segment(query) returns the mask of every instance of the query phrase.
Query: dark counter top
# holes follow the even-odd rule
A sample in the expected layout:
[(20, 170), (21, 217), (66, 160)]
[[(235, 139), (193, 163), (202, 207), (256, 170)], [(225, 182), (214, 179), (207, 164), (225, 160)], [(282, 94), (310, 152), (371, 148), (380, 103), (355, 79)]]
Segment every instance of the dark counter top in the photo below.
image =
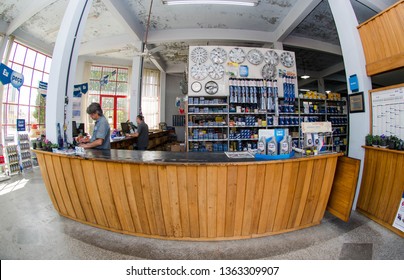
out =
[[(86, 150), (86, 155), (73, 155), (70, 157), (78, 157), (91, 160), (99, 160), (121, 162), (125, 163), (130, 162), (134, 163), (177, 164), (215, 164), (222, 163), (226, 164), (231, 163), (263, 162), (268, 162), (268, 160), (261, 160), (253, 158), (241, 159), (231, 159), (227, 157), (225, 153), (218, 153), (178, 152), (154, 151), (119, 150), (112, 150), (105, 151), (97, 150)], [(298, 154), (293, 157), (293, 158), (281, 160), (272, 160), (272, 162), (278, 162), (298, 160), (308, 160), (316, 158), (342, 155), (337, 153), (331, 154), (324, 154), (316, 156), (302, 156)]]

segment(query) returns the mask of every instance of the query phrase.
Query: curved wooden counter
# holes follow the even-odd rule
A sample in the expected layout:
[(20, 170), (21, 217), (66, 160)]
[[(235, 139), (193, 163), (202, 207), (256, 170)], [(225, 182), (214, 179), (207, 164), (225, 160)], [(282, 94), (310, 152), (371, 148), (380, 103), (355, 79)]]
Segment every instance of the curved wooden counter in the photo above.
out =
[(357, 210), (371, 219), (384, 226), (404, 238), (404, 233), (398, 229), (392, 226), (396, 217), (397, 210), (400, 205), (402, 195), (404, 191), (404, 174), (403, 170), (404, 162), (404, 151), (399, 151), (368, 146), (362, 146), (365, 150), (365, 158), (361, 186), (357, 204)]
[(101, 228), (132, 235), (169, 239), (208, 240), (238, 239), (263, 236), (295, 230), (319, 224), (324, 214), (330, 193), (339, 154), (334, 154), (278, 161), (230, 160), (223, 154), (210, 156), (211, 162), (203, 162), (204, 154), (190, 153), (152, 152), (112, 150), (108, 153), (93, 152), (84, 157), (69, 156), (40, 151), (36, 151), (41, 172), (48, 192), (54, 206), (60, 215)]

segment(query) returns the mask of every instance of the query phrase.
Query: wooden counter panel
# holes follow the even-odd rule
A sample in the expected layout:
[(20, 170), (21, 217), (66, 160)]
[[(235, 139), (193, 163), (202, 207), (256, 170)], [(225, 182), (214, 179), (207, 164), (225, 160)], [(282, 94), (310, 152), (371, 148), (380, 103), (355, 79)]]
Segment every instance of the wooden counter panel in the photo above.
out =
[(270, 161), (263, 164), (248, 163), (233, 165), (176, 165), (128, 163), (80, 159), (75, 157), (38, 153), (38, 159), (47, 189), (55, 208), (62, 215), (92, 225), (122, 233), (160, 238), (195, 240), (214, 240), (248, 238), (279, 233), (303, 228), (320, 223), (323, 216), (330, 192), (338, 156), (313, 158), (309, 160), (283, 161)]
[(365, 157), (364, 168), (360, 192), (357, 205), (358, 210), (377, 222), (378, 222), (402, 236), (404, 236), (402, 232), (392, 227), (401, 199), (402, 194), (404, 190), (404, 174), (403, 170), (404, 162), (404, 152), (396, 152), (385, 149), (369, 147), (365, 147)]

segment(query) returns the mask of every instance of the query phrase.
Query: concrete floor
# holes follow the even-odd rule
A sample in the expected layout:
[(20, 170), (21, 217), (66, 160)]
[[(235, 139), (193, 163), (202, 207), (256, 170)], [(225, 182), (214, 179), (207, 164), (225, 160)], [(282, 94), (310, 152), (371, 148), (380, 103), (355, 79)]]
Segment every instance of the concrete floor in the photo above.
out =
[(38, 167), (31, 172), (11, 178), (11, 180), (0, 182), (0, 259), (118, 259), (122, 260), (131, 259), (316, 259), (404, 259), (404, 243), (402, 238), (365, 217), (353, 211), (350, 223), (344, 223), (327, 213), (321, 224), (314, 227), (280, 235), (247, 240), (207, 242), (168, 241), (130, 236), (111, 232), (82, 224), (60, 216), (55, 211), (47, 194)]

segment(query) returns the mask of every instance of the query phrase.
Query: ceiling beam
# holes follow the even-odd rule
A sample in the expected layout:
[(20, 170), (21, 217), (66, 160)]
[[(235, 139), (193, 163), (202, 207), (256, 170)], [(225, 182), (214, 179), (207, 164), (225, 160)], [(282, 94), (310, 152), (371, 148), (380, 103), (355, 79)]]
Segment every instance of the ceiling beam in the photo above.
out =
[(324, 80), (331, 81), (343, 82), (347, 83), (345, 82), (347, 81), (346, 76), (342, 75), (335, 74), (337, 75), (331, 75), (323, 78), (326, 79)]
[(297, 3), (293, 5), (293, 7), (285, 17), (275, 31), (275, 36), (274, 41), (282, 41), (302, 22), (313, 10), (322, 0), (300, 0), (302, 1), (297, 1)]
[(38, 0), (36, 1), (30, 1), (30, 5), (29, 5), (23, 9), (21, 13), (18, 14), (16, 18), (13, 19), (10, 23), (6, 32), (7, 36), (11, 34), (15, 31), (28, 20), (36, 14), (50, 5), (57, 1), (58, 0)]
[(131, 37), (136, 40), (143, 41), (144, 33), (144, 29), (138, 20), (136, 16), (134, 16), (129, 7), (125, 3), (126, 1), (102, 0), (102, 1), (114, 17), (114, 19), (118, 21), (124, 28)]
[(6, 32), (8, 28), (8, 23), (2, 20), (0, 20), (0, 34), (6, 34)]
[(309, 49), (316, 50), (324, 52), (338, 55), (342, 56), (342, 51), (340, 46), (320, 41), (296, 36), (290, 36), (284, 40), (283, 43), (285, 45), (296, 47)]
[(150, 60), (157, 68), (158, 69), (162, 72), (166, 72), (166, 68), (165, 70), (166, 67), (164, 67), (163, 63), (160, 62), (152, 56), (150, 56)]
[(323, 70), (324, 71), (320, 71), (320, 77), (322, 77), (323, 78), (328, 76), (339, 72), (345, 69), (344, 63), (342, 62), (340, 62), (328, 68)]
[[(95, 54), (95, 53), (108, 50), (114, 49), (118, 49), (130, 44), (132, 44), (136, 45), (130, 37), (125, 34), (124, 35), (120, 35), (108, 37), (100, 38), (86, 42), (82, 43), (79, 50), (79, 55)], [(141, 41), (136, 41), (139, 42)], [(139, 52), (141, 51), (140, 49)]]
[(317, 81), (317, 79), (311, 78), (307, 79), (301, 80), (298, 81), (298, 87), (301, 88), (307, 85)]
[(369, 7), (370, 8), (378, 13), (384, 10), (390, 6), (387, 2), (386, 4), (385, 1), (377, 0), (371, 0), (373, 1), (367, 0), (357, 0), (355, 1), (359, 2), (365, 6)]
[(54, 46), (51, 45), (44, 42), (36, 37), (32, 36), (32, 35), (25, 32), (20, 29), (14, 31), (13, 34), (17, 40), (33, 48), (50, 56), (52, 56), (53, 52)]
[(258, 42), (273, 42), (273, 33), (269, 32), (259, 31), (246, 30), (232, 29), (222, 29), (200, 28), (198, 29), (181, 29), (159, 30), (154, 30), (149, 32), (148, 42), (156, 44), (166, 42), (176, 42), (198, 40), (196, 41), (207, 40), (236, 40)]

